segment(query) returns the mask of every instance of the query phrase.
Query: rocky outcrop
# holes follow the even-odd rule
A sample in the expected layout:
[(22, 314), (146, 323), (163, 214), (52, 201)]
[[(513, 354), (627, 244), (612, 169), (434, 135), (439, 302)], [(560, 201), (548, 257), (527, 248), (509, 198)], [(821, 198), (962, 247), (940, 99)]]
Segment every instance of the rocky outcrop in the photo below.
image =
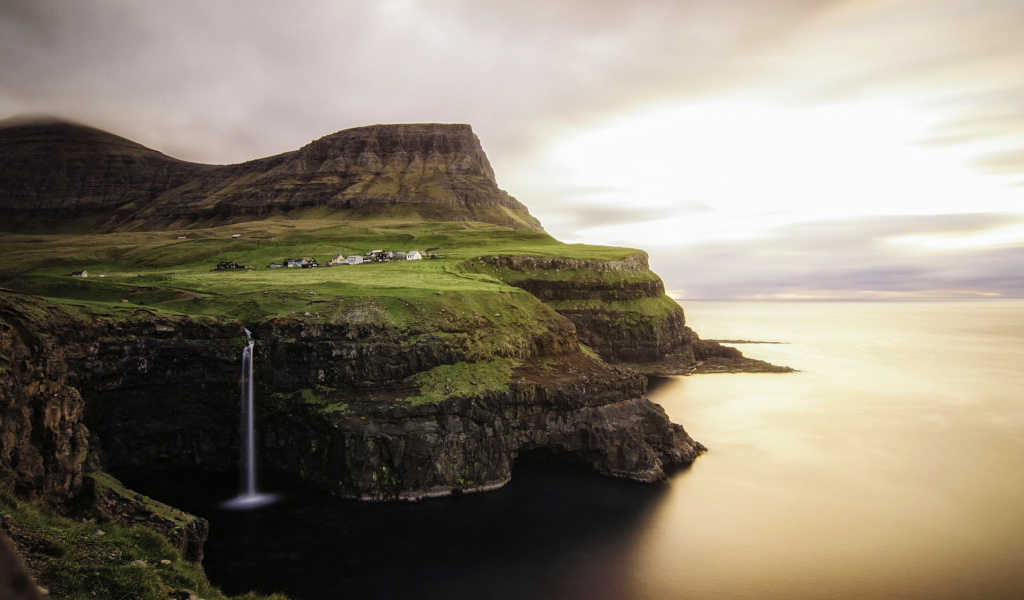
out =
[(684, 373), (695, 364), (682, 308), (666, 296), (663, 282), (649, 269), (647, 253), (638, 251), (619, 260), (573, 259), (508, 256), (494, 256), (466, 262), (468, 269), (491, 274), (508, 284), (528, 291), (574, 323), (581, 341), (596, 351), (605, 360), (615, 363), (629, 363), (643, 372), (642, 363), (660, 360), (669, 355), (675, 357), (678, 373)]
[[(573, 325), (549, 310), (542, 325), (480, 356), (477, 321), (445, 324), (444, 335), (418, 329), (416, 335), (383, 323), (274, 319), (255, 325), (258, 396), (264, 463), (341, 495), (366, 499), (409, 499), (494, 488), (508, 481), (515, 458), (524, 451), (542, 448), (603, 473), (643, 481), (660, 481), (671, 466), (688, 464), (704, 449), (644, 397), (645, 379), (581, 354)], [(242, 334), (240, 322), (165, 316), (130, 309), (86, 318), (30, 296), (5, 292), (0, 295), (5, 335), (3, 368), (24, 370), (0, 397), (3, 423), (16, 422), (9, 415), (44, 415), (74, 398), (74, 412), (63, 412), (49, 447), (35, 444), (50, 420), (21, 419), (16, 440), (0, 460), (0, 474), (26, 494), (48, 495), (54, 500), (84, 494), (85, 458), (90, 447), (88, 430), (98, 439), (90, 449), (114, 473), (177, 467), (232, 468), (237, 464), (238, 368)], [(436, 401), (418, 400), (409, 376), (440, 365), (480, 359), (499, 354), (517, 365), (506, 388), (449, 396)], [(133, 522), (141, 513), (120, 506), (125, 497), (91, 494), (112, 513)], [(298, 386), (324, 389), (325, 398), (313, 403), (293, 393)], [(38, 312), (47, 315), (41, 328), (32, 317)], [(41, 456), (38, 468), (24, 457)], [(35, 344), (36, 352), (16, 350)], [(50, 382), (40, 388), (33, 380)]]
[(463, 264), (468, 270), (490, 274), (510, 285), (524, 289), (570, 320), (575, 325), (580, 340), (594, 350), (606, 361), (629, 368), (645, 375), (664, 376), (706, 372), (787, 372), (791, 369), (743, 357), (739, 350), (702, 339), (686, 325), (683, 308), (665, 294), (663, 282), (649, 269), (647, 253), (637, 251), (621, 259), (611, 260), (506, 256), (481, 257)]
[[(189, 364), (187, 353), (180, 353), (164, 365), (165, 352), (181, 352), (182, 348), (166, 343), (184, 330), (194, 335), (204, 328), (185, 319), (172, 320), (145, 313), (125, 320), (89, 319), (33, 297), (0, 291), (0, 386), (0, 483), (22, 497), (43, 502), (59, 510), (119, 521), (127, 525), (143, 525), (166, 535), (190, 560), (200, 560), (207, 533), (206, 521), (167, 507), (158, 514), (152, 507), (159, 504), (128, 491), (87, 461), (98, 454), (98, 445), (91, 442), (86, 413), (98, 413), (103, 392), (124, 386), (132, 390), (141, 378), (153, 376), (176, 382), (198, 372), (199, 364)], [(197, 435), (186, 427), (187, 419), (179, 412), (163, 429), (178, 427), (190, 437)], [(160, 412), (162, 395), (155, 390), (150, 399), (150, 412)], [(202, 364), (208, 374), (216, 371), (206, 355)], [(213, 333), (223, 334), (229, 330), (213, 325)], [(209, 440), (223, 437), (209, 430)], [(88, 400), (78, 390), (87, 389)], [(203, 428), (210, 424), (193, 422)]]
[(77, 509), (73, 511), (76, 515), (100, 521), (113, 521), (125, 527), (142, 526), (161, 534), (177, 549), (186, 560), (201, 562), (204, 555), (204, 546), (209, 534), (209, 524), (207, 520), (187, 513), (125, 488), (119, 481), (106, 473), (94, 472), (86, 476), (84, 493), (77, 500)]
[(56, 503), (76, 495), (82, 487), (88, 448), (88, 433), (82, 423), (85, 405), (80, 393), (66, 382), (71, 368), (65, 359), (62, 344), (63, 334), (74, 329), (75, 321), (61, 311), (51, 315), (39, 304), (27, 301), (19, 295), (12, 295), (11, 300), (0, 303), (0, 481), (25, 497)]
[[(601, 362), (577, 354), (562, 357), (539, 371), (536, 364), (521, 367), (507, 390), (449, 399), (439, 403), (347, 404), (340, 414), (325, 413), (311, 406), (277, 401), (267, 403), (263, 422), (265, 460), (335, 494), (366, 500), (412, 499), (491, 489), (502, 486), (510, 479), (515, 458), (522, 452), (539, 449), (607, 475), (645, 482), (664, 481), (668, 468), (691, 463), (705, 448), (690, 438), (680, 426), (669, 423), (663, 409), (643, 397), (646, 380), (637, 375), (605, 367)], [(542, 371), (559, 373), (554, 379), (543, 376)]]
[(324, 214), (334, 211), (341, 216), (413, 216), (430, 220), (487, 222), (516, 229), (543, 230), (522, 204), (498, 188), (490, 164), (469, 124), (378, 125), (341, 131), (315, 141), (298, 150), (234, 165), (202, 165), (177, 160), (106, 132), (61, 121), (0, 127), (0, 228), (9, 231), (78, 230), (86, 226), (90, 232), (206, 226), (257, 219), (316, 207)]

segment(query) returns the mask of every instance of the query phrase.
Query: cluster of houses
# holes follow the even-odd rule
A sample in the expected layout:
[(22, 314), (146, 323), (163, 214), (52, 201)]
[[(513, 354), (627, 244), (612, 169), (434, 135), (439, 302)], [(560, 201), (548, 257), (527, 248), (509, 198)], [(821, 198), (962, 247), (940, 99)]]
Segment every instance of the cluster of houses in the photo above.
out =
[[(271, 269), (286, 268), (317, 268), (323, 266), (329, 267), (334, 266), (363, 264), (373, 262), (387, 262), (403, 260), (420, 260), (424, 258), (423, 253), (417, 250), (403, 251), (372, 250), (362, 255), (335, 255), (331, 260), (324, 264), (318, 263), (315, 258), (303, 258), (287, 259), (281, 263), (271, 263), (267, 266)], [(439, 258), (437, 253), (430, 253), (429, 257), (433, 259)]]

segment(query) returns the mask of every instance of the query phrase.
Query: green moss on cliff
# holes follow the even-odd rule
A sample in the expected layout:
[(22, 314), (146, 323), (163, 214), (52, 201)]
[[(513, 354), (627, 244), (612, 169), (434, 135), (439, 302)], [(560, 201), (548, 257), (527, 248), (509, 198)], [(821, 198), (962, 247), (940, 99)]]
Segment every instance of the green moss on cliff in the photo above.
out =
[[(63, 517), (37, 505), (16, 498), (6, 487), (0, 486), (0, 527), (14, 541), (38, 584), (47, 589), (51, 596), (68, 599), (131, 598), (142, 600), (167, 600), (170, 590), (189, 589), (207, 600), (229, 600), (227, 596), (208, 581), (200, 565), (183, 559), (179, 552), (163, 537), (143, 527), (123, 527), (114, 523), (79, 522)], [(236, 600), (288, 600), (282, 595), (258, 595), (250, 593), (232, 597)]]
[(632, 300), (617, 301), (583, 300), (551, 301), (546, 304), (557, 311), (599, 311), (608, 313), (611, 318), (623, 320), (623, 324), (628, 325), (630, 321), (635, 320), (649, 321), (667, 318), (678, 313), (681, 309), (678, 303), (667, 296), (662, 296), (651, 298), (640, 298)]
[(420, 391), (420, 395), (407, 399), (414, 404), (441, 401), (451, 397), (468, 397), (491, 391), (507, 391), (513, 369), (519, 365), (519, 361), (507, 358), (498, 358), (471, 363), (461, 362), (451, 365), (442, 365), (415, 375), (414, 380)]

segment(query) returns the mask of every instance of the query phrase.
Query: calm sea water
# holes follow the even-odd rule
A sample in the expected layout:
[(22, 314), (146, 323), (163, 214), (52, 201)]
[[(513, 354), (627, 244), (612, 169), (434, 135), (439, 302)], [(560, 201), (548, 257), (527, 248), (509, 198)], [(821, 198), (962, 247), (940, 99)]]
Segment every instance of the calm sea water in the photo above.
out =
[(401, 505), (369, 505), (329, 498), (283, 479), (266, 481), (268, 489), (285, 494), (278, 504), (254, 511), (222, 511), (217, 504), (235, 494), (235, 477), (164, 476), (131, 484), (210, 519), (212, 528), (205, 564), (210, 577), (233, 593), (253, 588), (286, 591), (299, 600), (327, 598), (705, 599), (1024, 598), (1024, 299), (950, 302), (685, 302), (689, 322), (703, 337), (784, 342), (740, 346), (747, 355), (800, 369), (796, 374), (707, 375), (653, 381), (650, 395), (711, 451), (662, 487), (632, 484), (545, 464), (519, 463), (510, 485), (496, 492)]

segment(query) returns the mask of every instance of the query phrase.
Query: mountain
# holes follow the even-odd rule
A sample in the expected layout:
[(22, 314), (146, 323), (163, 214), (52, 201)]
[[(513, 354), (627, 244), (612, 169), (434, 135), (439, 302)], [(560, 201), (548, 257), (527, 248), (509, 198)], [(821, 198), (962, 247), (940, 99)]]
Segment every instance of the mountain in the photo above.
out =
[(525, 206), (498, 187), (490, 163), (469, 124), (422, 124), (376, 125), (343, 130), (312, 142), (297, 150), (233, 165), (205, 165), (178, 160), (131, 141), (91, 127), (53, 120), (11, 125), (0, 129), (0, 231), (86, 231), (94, 233), (209, 227), (279, 216), (300, 217), (309, 211), (335, 219), (395, 218), (436, 221), (477, 221), (521, 230), (544, 231)]
[[(342, 497), (373, 501), (409, 500), (491, 490), (507, 484), (519, 459), (535, 455), (616, 477), (653, 484), (706, 451), (646, 395), (647, 376), (730, 371), (785, 371), (696, 336), (639, 249), (561, 243), (544, 232), (524, 206), (498, 188), (489, 161), (467, 125), (378, 125), (337, 132), (289, 153), (225, 167), (183, 162), (100, 130), (52, 121), (0, 129), (0, 333), (0, 536), (9, 535), (32, 575), (57, 597), (167, 597), (167, 590), (187, 584), (207, 598), (226, 598), (204, 580), (200, 565), (209, 523), (125, 488), (115, 477), (179, 470), (233, 472), (240, 455), (239, 362), (249, 356), (259, 454), (264, 467)], [(427, 260), (382, 260), (320, 268), (271, 268), (290, 257), (374, 256), (374, 250), (423, 250)], [(146, 572), (154, 594), (140, 596), (122, 576)], [(137, 570), (142, 561), (176, 567)], [(43, 507), (75, 519), (58, 523)]]

